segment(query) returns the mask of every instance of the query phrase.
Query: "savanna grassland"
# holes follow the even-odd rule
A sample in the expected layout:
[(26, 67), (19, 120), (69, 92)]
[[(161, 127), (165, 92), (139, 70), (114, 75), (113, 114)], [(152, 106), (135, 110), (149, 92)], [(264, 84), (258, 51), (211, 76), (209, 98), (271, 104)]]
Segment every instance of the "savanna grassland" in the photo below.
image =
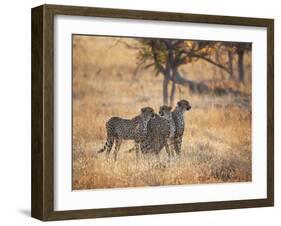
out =
[[(225, 74), (218, 68), (206, 62), (199, 61), (185, 65), (180, 68), (183, 75), (194, 81), (202, 81), (210, 87), (228, 87), (240, 93), (239, 95), (232, 95), (192, 94), (187, 87), (177, 86), (175, 100), (186, 99), (190, 102), (192, 109), (185, 113), (185, 130), (181, 156), (168, 162), (168, 158), (164, 148), (160, 154), (160, 163), (153, 158), (142, 157), (137, 163), (135, 153), (127, 151), (133, 147), (133, 141), (124, 141), (118, 154), (117, 163), (111, 159), (107, 160), (104, 152), (98, 155), (97, 151), (102, 148), (106, 140), (105, 122), (111, 117), (116, 116), (124, 118), (132, 118), (139, 114), (141, 107), (152, 106), (156, 112), (162, 104), (162, 75), (155, 76), (152, 69), (143, 70), (140, 74), (134, 75), (137, 63), (136, 56), (136, 51), (116, 42), (115, 38), (109, 38), (85, 36), (73, 36), (73, 189), (85, 189), (146, 186), (217, 183), (222, 182), (242, 182), (251, 181), (252, 161), (251, 146), (251, 60), (249, 55), (245, 55), (245, 83), (238, 83), (225, 79)], [(134, 42), (129, 38), (126, 42)]]

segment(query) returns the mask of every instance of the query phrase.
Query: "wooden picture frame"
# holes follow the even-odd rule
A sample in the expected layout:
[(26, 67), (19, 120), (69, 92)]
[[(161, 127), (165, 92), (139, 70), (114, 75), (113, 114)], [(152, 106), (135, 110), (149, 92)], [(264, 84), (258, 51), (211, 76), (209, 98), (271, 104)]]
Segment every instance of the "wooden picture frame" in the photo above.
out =
[[(90, 218), (108, 217), (151, 214), (157, 214), (181, 212), (244, 208), (274, 206), (274, 20), (270, 19), (218, 16), (175, 13), (129, 10), (85, 7), (52, 5), (43, 5), (32, 9), (32, 118), (32, 188), (31, 213), (32, 217), (45, 221), (58, 220)], [(227, 25), (233, 25), (263, 27), (267, 29), (267, 161), (267, 198), (263, 199), (255, 199), (228, 201), (224, 201), (192, 203), (182, 203), (165, 205), (143, 206), (115, 208), (85, 209), (81, 209), (65, 211), (55, 211), (54, 206), (54, 95), (54, 15), (63, 15), (136, 19), (145, 20), (166, 21)]]

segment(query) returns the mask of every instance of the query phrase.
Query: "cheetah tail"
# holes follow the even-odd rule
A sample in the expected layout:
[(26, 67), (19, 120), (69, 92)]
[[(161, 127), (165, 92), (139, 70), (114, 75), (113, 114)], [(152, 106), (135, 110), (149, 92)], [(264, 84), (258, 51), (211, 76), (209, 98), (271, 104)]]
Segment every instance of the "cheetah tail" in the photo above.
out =
[(98, 151), (98, 153), (101, 153), (107, 150), (108, 154), (111, 150), (114, 142), (114, 139), (112, 137), (108, 137), (106, 142), (103, 148)]

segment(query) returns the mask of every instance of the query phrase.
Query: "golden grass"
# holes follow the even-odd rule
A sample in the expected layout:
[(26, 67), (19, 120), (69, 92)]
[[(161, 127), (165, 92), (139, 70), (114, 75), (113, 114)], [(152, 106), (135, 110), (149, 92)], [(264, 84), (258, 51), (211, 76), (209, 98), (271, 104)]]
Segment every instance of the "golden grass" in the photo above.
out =
[[(186, 128), (183, 140), (182, 154), (180, 158), (175, 158), (169, 163), (164, 148), (160, 155), (160, 162), (153, 158), (143, 157), (136, 163), (135, 153), (126, 151), (133, 147), (133, 142), (129, 141), (123, 142), (116, 163), (111, 158), (108, 162), (104, 153), (97, 154), (97, 150), (103, 146), (106, 139), (105, 123), (111, 116), (119, 116), (125, 118), (131, 118), (139, 114), (140, 108), (146, 106), (150, 106), (157, 110), (162, 103), (162, 76), (154, 77), (151, 70), (144, 71), (141, 76), (134, 78), (133, 73), (136, 66), (136, 51), (125, 48), (121, 45), (113, 46), (115, 39), (108, 38), (82, 37), (78, 36), (74, 38), (74, 45), (73, 104), (73, 189), (83, 189), (129, 187), (209, 183), (251, 181), (251, 100), (247, 95), (239, 97), (229, 96), (191, 95), (187, 88), (180, 87), (181, 91), (176, 93), (176, 100), (183, 99), (189, 100), (192, 106), (191, 111), (187, 112), (185, 118)], [(190, 78), (200, 80), (210, 80), (215, 81), (220, 75), (214, 74), (214, 67), (200, 62), (181, 69), (184, 73), (188, 69)], [(222, 82), (210, 82), (209, 86), (227, 86), (245, 93), (251, 93), (250, 81), (243, 85), (237, 85), (230, 82), (220, 81)], [(247, 78), (250, 78), (250, 70), (246, 70)], [(195, 72), (201, 75), (195, 78)]]

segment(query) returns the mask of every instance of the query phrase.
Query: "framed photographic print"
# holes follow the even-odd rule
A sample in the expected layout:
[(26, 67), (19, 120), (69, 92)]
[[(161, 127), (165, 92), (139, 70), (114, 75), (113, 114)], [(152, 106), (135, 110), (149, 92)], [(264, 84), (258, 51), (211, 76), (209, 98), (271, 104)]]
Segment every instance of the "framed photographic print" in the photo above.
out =
[(43, 5), (32, 9), (32, 216), (45, 221), (54, 220), (107, 217), (242, 208), (273, 206), (274, 202), (274, 29), (273, 19), (250, 18), (114, 9), (51, 5)]

